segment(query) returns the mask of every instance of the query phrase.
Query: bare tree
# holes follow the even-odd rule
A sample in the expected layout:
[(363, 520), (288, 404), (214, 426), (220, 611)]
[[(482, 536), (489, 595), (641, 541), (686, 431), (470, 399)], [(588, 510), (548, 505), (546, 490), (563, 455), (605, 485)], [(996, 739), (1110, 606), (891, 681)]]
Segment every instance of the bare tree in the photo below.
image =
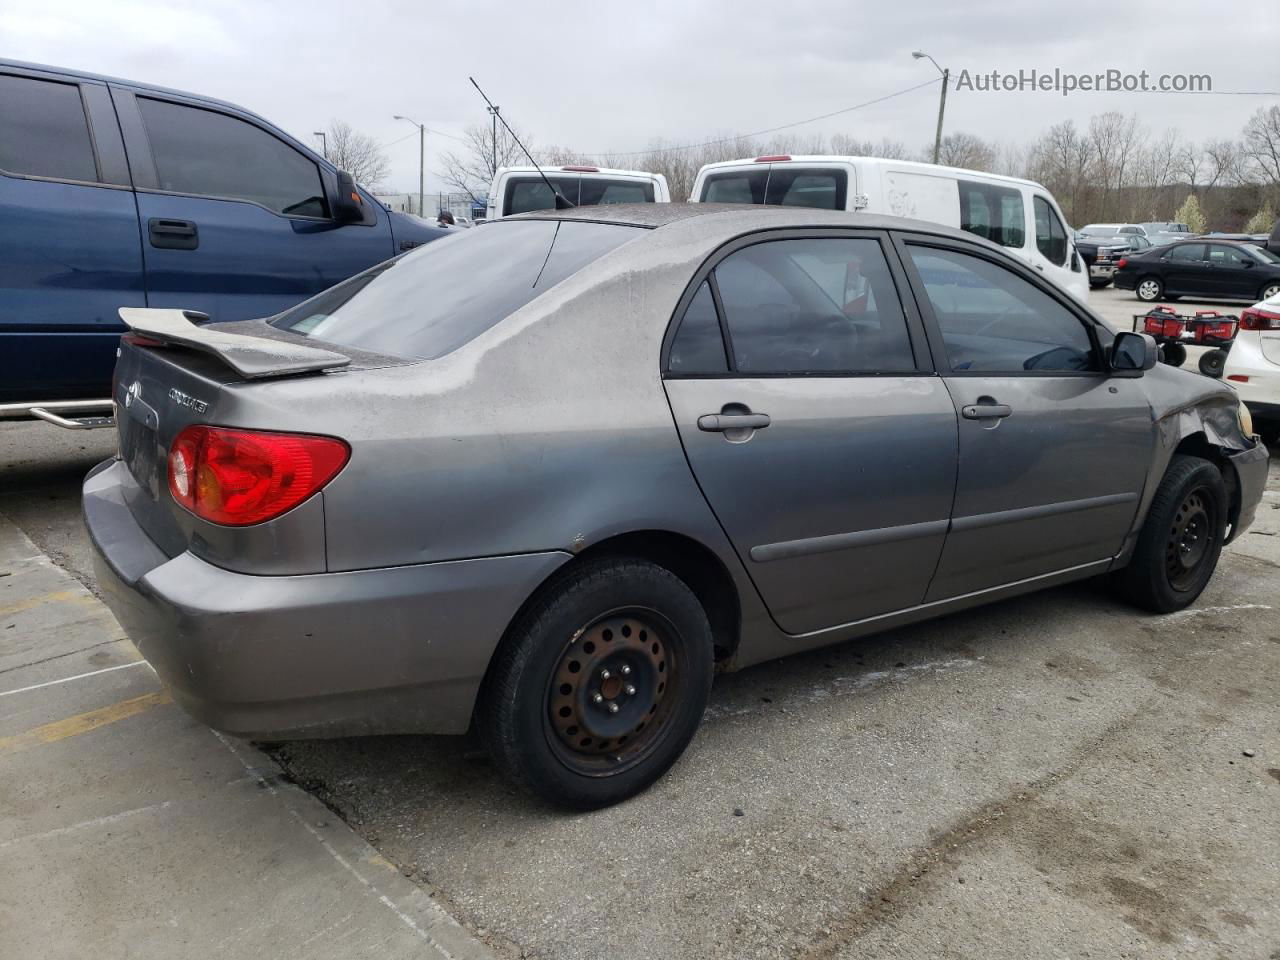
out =
[(1244, 180), (1243, 169), (1245, 156), (1241, 141), (1225, 138), (1206, 141), (1202, 150), (1208, 170), (1205, 186), (1210, 189), (1216, 185), (1231, 186), (1238, 185)]
[(1118, 112), (1112, 111), (1091, 117), (1088, 134), (1093, 154), (1095, 179), (1100, 193), (1098, 209), (1102, 216), (1114, 216), (1119, 205), (1114, 194), (1127, 183), (1126, 178), (1144, 137), (1137, 124), (1136, 116), (1126, 117)]
[(1261, 108), (1249, 119), (1244, 131), (1244, 148), (1254, 168), (1264, 183), (1274, 186), (1280, 185), (1280, 105), (1273, 105), (1267, 108)]
[(831, 139), (832, 152), (837, 155), (878, 157), (903, 160), (909, 159), (910, 152), (903, 143), (884, 138), (877, 143), (869, 140), (861, 140), (846, 134), (834, 134)]
[(355, 181), (370, 190), (375, 190), (385, 179), (389, 172), (389, 160), (383, 148), (370, 136), (357, 132), (345, 121), (335, 119), (330, 123), (326, 139), (327, 158), (340, 169), (350, 173)]
[[(468, 126), (464, 132), (464, 143), (456, 150), (441, 154), (440, 160), (443, 167), (442, 178), (457, 189), (470, 194), (474, 201), (486, 196), (497, 168), (527, 163), (523, 152), (511, 134), (499, 122), (495, 134), (493, 124), (479, 124)], [(517, 136), (530, 150), (534, 149), (530, 138), (517, 132)]]
[[(995, 146), (975, 135), (960, 131), (943, 136), (938, 160), (941, 165), (978, 170), (989, 171), (995, 166), (997, 154)], [(932, 144), (924, 150), (927, 155), (932, 150)]]

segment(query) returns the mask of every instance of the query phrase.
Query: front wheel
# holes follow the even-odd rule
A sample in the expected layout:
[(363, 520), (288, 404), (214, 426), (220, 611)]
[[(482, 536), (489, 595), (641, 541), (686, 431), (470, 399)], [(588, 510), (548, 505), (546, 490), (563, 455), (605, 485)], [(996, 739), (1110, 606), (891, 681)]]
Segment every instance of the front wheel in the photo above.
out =
[(1145, 302), (1153, 302), (1160, 299), (1163, 293), (1163, 286), (1160, 280), (1154, 277), (1146, 277), (1139, 281), (1136, 287), (1136, 291), (1137, 298)]
[(1268, 300), (1280, 295), (1280, 283), (1269, 283), (1260, 290), (1259, 300)]
[(1228, 505), (1226, 490), (1221, 474), (1213, 463), (1198, 457), (1175, 454), (1155, 494), (1129, 564), (1116, 574), (1116, 585), (1120, 595), (1131, 603), (1157, 613), (1168, 613), (1185, 608), (1195, 601), (1208, 583), (1216, 567), (1223, 543)]
[(1199, 357), (1198, 367), (1201, 374), (1216, 379), (1222, 376), (1228, 356), (1227, 350), (1217, 348), (1206, 352)]
[(506, 774), (550, 802), (575, 809), (594, 809), (622, 801), (651, 785), (677, 761), (699, 726), (714, 675), (711, 629), (701, 604), (686, 584), (665, 568), (639, 559), (586, 560), (555, 580), (515, 625), (497, 655), (476, 707), (480, 730), (494, 758)]

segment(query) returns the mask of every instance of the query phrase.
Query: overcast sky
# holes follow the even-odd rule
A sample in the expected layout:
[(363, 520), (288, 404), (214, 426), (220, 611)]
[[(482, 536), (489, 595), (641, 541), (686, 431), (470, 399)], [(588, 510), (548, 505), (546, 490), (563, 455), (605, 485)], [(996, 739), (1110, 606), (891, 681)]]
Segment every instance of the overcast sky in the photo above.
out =
[[(155, 2), (148, 0), (0, 0), (0, 56), (88, 70), (215, 96), (252, 109), (306, 142), (336, 117), (385, 143), (393, 166), (388, 187), (417, 190), (417, 133), (391, 116), (404, 113), (455, 136), (468, 124), (487, 121), (483, 104), (466, 79), (473, 73), (511, 120), (541, 145), (557, 144), (588, 152), (637, 150), (659, 135), (677, 143), (768, 128), (846, 107), (928, 80), (935, 68), (909, 55), (921, 47), (954, 73), (1059, 69), (1081, 73), (1107, 70), (1209, 73), (1216, 91), (1280, 90), (1280, 5), (1270, 0), (1223, 3), (1127, 0), (1063, 4), (922, 0), (910, 2), (699, 0), (617, 3), (348, 0)], [(945, 127), (999, 140), (1026, 141), (1053, 123), (1111, 109), (1135, 113), (1155, 133), (1174, 126), (1195, 140), (1237, 135), (1252, 112), (1280, 97), (1165, 94), (980, 93), (951, 90)], [(847, 133), (865, 139), (894, 138), (917, 150), (933, 140), (938, 88), (934, 85), (863, 110), (798, 128), (799, 133)], [(441, 186), (433, 155), (458, 143), (428, 136), (427, 190)]]

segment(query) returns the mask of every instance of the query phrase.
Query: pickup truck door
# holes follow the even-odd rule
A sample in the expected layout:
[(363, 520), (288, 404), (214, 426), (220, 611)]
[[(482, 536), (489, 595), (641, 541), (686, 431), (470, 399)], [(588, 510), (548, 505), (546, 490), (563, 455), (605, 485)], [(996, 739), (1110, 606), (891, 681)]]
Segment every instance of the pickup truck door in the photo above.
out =
[(48, 72), (5, 66), (0, 73), (0, 403), (108, 397), (118, 338), (124, 328), (115, 311), (121, 306), (142, 306), (145, 302), (138, 218), (118, 125), (105, 84)]
[(275, 314), (395, 254), (387, 210), (368, 200), (366, 223), (342, 223), (330, 216), (331, 172), (300, 146), (252, 116), (173, 95), (113, 86), (112, 91), (121, 122), (137, 192), (147, 283), (147, 306), (186, 308), (202, 311), (215, 321), (241, 320)]

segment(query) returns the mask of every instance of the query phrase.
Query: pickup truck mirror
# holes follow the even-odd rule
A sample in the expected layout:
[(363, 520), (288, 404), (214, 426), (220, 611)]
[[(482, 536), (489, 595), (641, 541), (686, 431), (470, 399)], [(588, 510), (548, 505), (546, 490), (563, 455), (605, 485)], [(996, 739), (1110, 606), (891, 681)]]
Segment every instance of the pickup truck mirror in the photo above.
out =
[(1133, 332), (1120, 332), (1114, 339), (1111, 351), (1110, 362), (1111, 369), (1114, 375), (1128, 377), (1139, 377), (1146, 371), (1154, 368), (1158, 360), (1158, 350), (1156, 342), (1150, 335)]
[(366, 211), (363, 199), (356, 188), (353, 177), (347, 171), (337, 171), (337, 195), (334, 205), (334, 218), (341, 223), (357, 223), (364, 222), (366, 218)]

